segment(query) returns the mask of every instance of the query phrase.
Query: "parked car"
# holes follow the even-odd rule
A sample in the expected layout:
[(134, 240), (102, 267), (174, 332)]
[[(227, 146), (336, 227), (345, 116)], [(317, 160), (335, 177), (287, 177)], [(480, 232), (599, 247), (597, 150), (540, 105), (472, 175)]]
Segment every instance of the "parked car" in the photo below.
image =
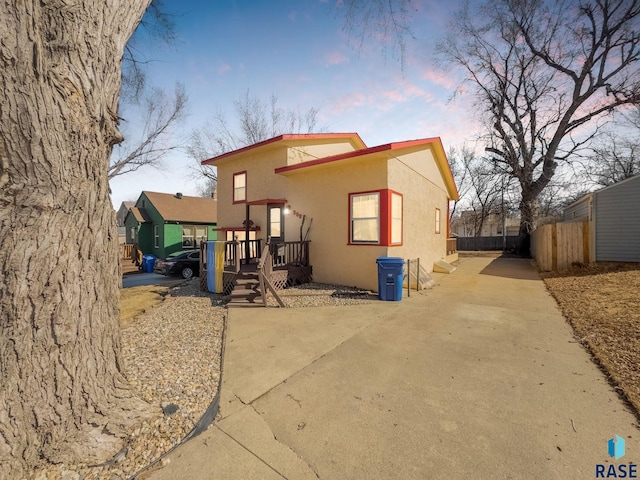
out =
[(179, 275), (188, 280), (194, 276), (199, 276), (200, 254), (200, 249), (197, 250), (181, 251), (173, 253), (165, 259), (156, 261), (154, 269), (155, 272), (165, 275)]

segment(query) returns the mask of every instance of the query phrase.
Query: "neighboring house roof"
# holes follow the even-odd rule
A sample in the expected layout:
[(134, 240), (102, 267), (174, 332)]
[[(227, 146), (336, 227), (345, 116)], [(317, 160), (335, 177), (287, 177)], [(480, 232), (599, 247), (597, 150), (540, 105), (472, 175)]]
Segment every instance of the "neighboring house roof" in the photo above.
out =
[(280, 146), (291, 146), (315, 144), (330, 143), (337, 141), (348, 140), (354, 149), (358, 150), (366, 148), (366, 145), (357, 133), (321, 133), (319, 134), (285, 134), (251, 145), (207, 159), (201, 162), (203, 164), (215, 164), (232, 156), (236, 158), (246, 153), (254, 153), (258, 150)]
[(198, 223), (215, 224), (217, 221), (217, 201), (209, 197), (196, 197), (181, 195), (161, 193), (156, 192), (142, 191), (165, 221), (173, 221), (187, 223)]
[(131, 207), (129, 211), (139, 223), (144, 223), (152, 221), (150, 217), (144, 208), (140, 208), (133, 206), (135, 207)]
[(604, 191), (615, 188), (622, 184), (624, 184), (640, 179), (640, 175), (635, 175), (625, 179), (618, 182), (601, 188), (593, 192), (584, 195), (570, 204), (565, 207), (565, 210), (569, 209), (574, 206), (586, 200), (591, 198), (594, 194), (598, 194)]
[(565, 210), (571, 209), (573, 207), (589, 199), (593, 196), (593, 193), (589, 193), (584, 195), (578, 199), (569, 204), (565, 207)]
[(412, 150), (418, 150), (423, 147), (428, 146), (433, 147), (433, 151), (435, 160), (441, 175), (446, 185), (449, 196), (452, 200), (457, 200), (459, 196), (452, 173), (441, 142), (440, 137), (429, 138), (391, 143), (367, 148), (310, 161), (303, 162), (298, 164), (286, 166), (275, 169), (275, 173), (284, 175), (298, 171), (342, 161), (346, 161), (352, 159), (363, 159), (374, 156), (385, 155), (390, 159), (399, 154), (407, 153)]

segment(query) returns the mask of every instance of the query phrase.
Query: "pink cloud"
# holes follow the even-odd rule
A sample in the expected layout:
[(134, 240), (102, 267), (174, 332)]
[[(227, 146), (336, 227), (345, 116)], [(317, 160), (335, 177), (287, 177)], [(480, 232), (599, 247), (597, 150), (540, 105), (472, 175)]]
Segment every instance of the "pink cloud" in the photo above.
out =
[(445, 73), (439, 70), (431, 68), (426, 68), (428, 69), (420, 73), (420, 77), (421, 79), (443, 87), (447, 89), (452, 90), (456, 87), (457, 83), (456, 79), (452, 76)]
[(408, 83), (404, 83), (394, 89), (382, 92), (380, 96), (395, 103), (403, 103), (417, 98), (429, 103), (433, 102), (434, 98), (433, 94), (413, 84)]
[(226, 64), (222, 64), (218, 66), (217, 71), (218, 75), (223, 75), (228, 72), (232, 70), (232, 68), (230, 65)]
[(332, 51), (334, 52), (329, 52), (324, 55), (325, 66), (330, 66), (342, 64), (347, 63), (349, 59), (342, 52), (338, 51)]
[(341, 97), (337, 100), (332, 109), (333, 113), (338, 114), (358, 108), (371, 103), (371, 97), (359, 92), (356, 93)]

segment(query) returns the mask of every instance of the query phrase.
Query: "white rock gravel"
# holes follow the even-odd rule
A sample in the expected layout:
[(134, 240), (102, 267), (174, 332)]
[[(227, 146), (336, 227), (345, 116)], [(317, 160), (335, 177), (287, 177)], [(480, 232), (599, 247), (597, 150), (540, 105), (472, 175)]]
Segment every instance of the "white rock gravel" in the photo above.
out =
[[(216, 394), (220, 377), (223, 332), (227, 313), (224, 297), (199, 290), (199, 279), (195, 278), (171, 289), (164, 302), (150, 311), (138, 317), (126, 328), (122, 330), (124, 367), (127, 378), (137, 395), (158, 408), (158, 415), (130, 432), (127, 448), (113, 465), (100, 467), (56, 465), (38, 471), (31, 477), (39, 480), (62, 479), (116, 479), (127, 478), (145, 468), (183, 440), (205, 411)], [(374, 293), (353, 288), (312, 283), (290, 288), (279, 293), (287, 307), (335, 306), (368, 303), (377, 299)], [(268, 295), (268, 306), (277, 306), (273, 296)]]

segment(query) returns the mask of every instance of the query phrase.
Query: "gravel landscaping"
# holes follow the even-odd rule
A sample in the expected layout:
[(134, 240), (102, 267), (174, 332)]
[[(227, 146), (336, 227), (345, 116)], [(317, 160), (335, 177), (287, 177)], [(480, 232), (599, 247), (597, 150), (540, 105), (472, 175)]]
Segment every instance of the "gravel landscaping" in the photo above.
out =
[[(127, 446), (111, 465), (95, 467), (84, 465), (55, 465), (37, 472), (32, 476), (38, 480), (51, 479), (78, 480), (85, 479), (116, 479), (127, 478), (140, 472), (182, 441), (194, 427), (216, 395), (221, 375), (221, 362), (223, 334), (227, 313), (223, 296), (202, 292), (199, 288), (199, 279), (195, 278), (169, 290), (163, 302), (135, 318), (123, 324), (122, 334), (124, 366), (127, 379), (138, 396), (158, 408), (158, 416), (136, 427), (130, 434)], [(369, 303), (378, 299), (372, 292), (332, 285), (306, 284), (281, 291), (283, 301), (287, 307), (336, 306)], [(277, 305), (270, 294), (268, 306)]]

